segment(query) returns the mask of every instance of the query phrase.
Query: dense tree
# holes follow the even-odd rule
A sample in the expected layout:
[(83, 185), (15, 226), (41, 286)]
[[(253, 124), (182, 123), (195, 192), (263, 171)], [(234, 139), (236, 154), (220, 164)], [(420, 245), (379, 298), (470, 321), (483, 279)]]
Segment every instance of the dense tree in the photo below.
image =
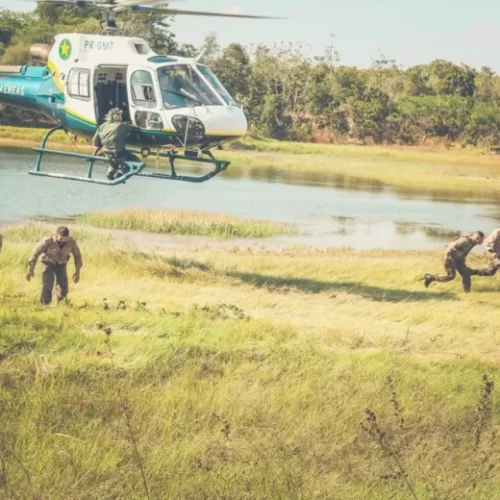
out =
[(219, 77), (224, 83), (228, 91), (237, 98), (248, 94), (249, 88), (250, 62), (249, 57), (245, 49), (240, 44), (230, 44), (222, 53), (221, 57), (214, 62), (214, 69)]

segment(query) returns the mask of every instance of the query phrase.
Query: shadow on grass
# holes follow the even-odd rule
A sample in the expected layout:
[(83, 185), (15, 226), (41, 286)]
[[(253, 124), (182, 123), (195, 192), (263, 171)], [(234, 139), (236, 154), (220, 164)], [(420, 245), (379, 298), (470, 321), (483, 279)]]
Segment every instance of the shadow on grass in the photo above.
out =
[(305, 293), (344, 292), (357, 295), (366, 299), (383, 302), (416, 302), (440, 299), (450, 299), (456, 295), (448, 291), (435, 292), (431, 293), (427, 291), (411, 291), (399, 289), (384, 288), (357, 282), (347, 282), (323, 281), (304, 278), (265, 276), (253, 273), (228, 272), (226, 275), (241, 280), (243, 283), (250, 284), (259, 288), (266, 288), (271, 291), (279, 291), (283, 292), (291, 290), (297, 290)]
[[(255, 273), (226, 270), (221, 270), (211, 264), (202, 262), (192, 259), (186, 259), (175, 257), (166, 256), (153, 258), (161, 263), (169, 265), (179, 270), (184, 271), (195, 269), (205, 273), (209, 273), (216, 277), (228, 277), (258, 288), (264, 288), (270, 291), (284, 294), (293, 291), (313, 294), (343, 292), (359, 296), (369, 300), (381, 302), (413, 302), (432, 301), (438, 299), (453, 299), (456, 295), (448, 290), (439, 291), (435, 290), (431, 291), (424, 290), (420, 291), (412, 291), (400, 289), (385, 288), (358, 282), (339, 281), (341, 282), (316, 280), (308, 278), (284, 277), (264, 275)], [(147, 259), (151, 259), (150, 255), (144, 253)]]

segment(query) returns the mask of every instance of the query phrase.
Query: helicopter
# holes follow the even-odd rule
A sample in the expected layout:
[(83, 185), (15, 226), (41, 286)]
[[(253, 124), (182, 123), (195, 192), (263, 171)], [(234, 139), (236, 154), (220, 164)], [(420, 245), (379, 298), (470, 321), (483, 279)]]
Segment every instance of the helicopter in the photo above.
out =
[[(247, 131), (247, 121), (243, 110), (208, 66), (199, 62), (203, 53), (193, 58), (156, 54), (146, 40), (139, 37), (120, 36), (114, 13), (123, 11), (261, 19), (277, 19), (276, 17), (192, 11), (155, 7), (159, 0), (38, 0), (39, 2), (101, 9), (103, 34), (64, 33), (55, 36), (53, 44), (33, 44), (29, 54), (43, 66), (0, 66), (0, 103), (41, 113), (57, 124), (45, 134), (39, 148), (32, 148), (39, 154), (35, 166), (28, 174), (109, 185), (121, 184), (133, 176), (192, 182), (205, 182), (226, 169), (231, 162), (216, 159), (211, 150), (245, 135)], [(109, 163), (108, 157), (53, 149), (46, 146), (50, 136), (61, 129), (75, 137), (91, 138), (111, 108), (121, 108), (124, 121), (129, 122), (132, 128), (127, 138), (127, 156), (122, 174), (113, 179), (95, 177), (94, 167), (96, 163)], [(89, 164), (85, 176), (49, 172), (41, 168), (46, 155), (64, 156), (73, 163), (77, 160), (84, 160)], [(200, 176), (177, 174), (176, 161), (187, 160), (210, 166), (211, 170)], [(146, 163), (138, 157), (146, 158), (155, 151), (155, 156), (169, 159), (170, 171), (147, 172)]]

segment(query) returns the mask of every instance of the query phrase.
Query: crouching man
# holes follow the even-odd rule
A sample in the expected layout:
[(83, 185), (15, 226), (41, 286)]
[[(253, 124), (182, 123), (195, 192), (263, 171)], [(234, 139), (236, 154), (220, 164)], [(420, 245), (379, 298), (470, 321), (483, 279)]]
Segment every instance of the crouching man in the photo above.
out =
[(433, 282), (447, 282), (453, 280), (458, 272), (462, 278), (463, 288), (465, 292), (470, 292), (471, 286), (471, 270), (467, 267), (466, 262), (467, 255), (475, 246), (483, 243), (484, 239), (484, 232), (478, 231), (470, 236), (465, 236), (458, 238), (447, 245), (443, 258), (444, 266), (446, 273), (435, 275), (425, 274), (424, 279), (425, 288)]
[(132, 129), (131, 125), (123, 122), (123, 113), (121, 109), (117, 108), (113, 108), (107, 113), (105, 121), (97, 130), (93, 138), (93, 147), (94, 145), (93, 155), (96, 155), (102, 148), (110, 162), (110, 166), (107, 173), (107, 179), (113, 180), (125, 174), (128, 170), (124, 162), (127, 158), (126, 144), (127, 136)]

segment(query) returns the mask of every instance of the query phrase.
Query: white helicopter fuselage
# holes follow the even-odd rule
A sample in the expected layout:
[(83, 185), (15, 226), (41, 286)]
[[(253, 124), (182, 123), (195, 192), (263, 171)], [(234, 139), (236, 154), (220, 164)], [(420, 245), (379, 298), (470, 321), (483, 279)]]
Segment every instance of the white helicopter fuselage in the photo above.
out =
[[(193, 59), (155, 54), (144, 39), (133, 37), (75, 34), (62, 34), (56, 36), (46, 64), (53, 77), (53, 93), (65, 98), (57, 100), (57, 109), (53, 113), (55, 119), (64, 116), (66, 128), (79, 134), (92, 135), (111, 108), (118, 107), (124, 111), (124, 119), (130, 121), (136, 131), (136, 143), (167, 146), (208, 148), (222, 142), (244, 136), (247, 130), (247, 121), (242, 108), (236, 103), (209, 68)], [(54, 100), (48, 91), (47, 98)]]

